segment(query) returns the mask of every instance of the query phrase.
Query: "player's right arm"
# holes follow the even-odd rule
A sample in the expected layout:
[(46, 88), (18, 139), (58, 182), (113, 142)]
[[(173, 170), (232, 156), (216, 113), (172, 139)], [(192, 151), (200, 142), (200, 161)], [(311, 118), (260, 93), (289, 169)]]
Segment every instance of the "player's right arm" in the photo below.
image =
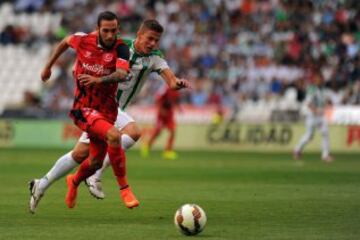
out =
[(69, 37), (64, 38), (56, 47), (54, 51), (50, 57), (44, 68), (41, 73), (41, 79), (44, 83), (45, 82), (50, 78), (51, 74), (51, 69), (53, 65), (56, 61), (62, 54), (64, 52), (70, 47), (70, 42), (71, 36), (67, 36)]
[(183, 88), (192, 88), (190, 83), (188, 80), (184, 79), (179, 79), (170, 68), (165, 60), (161, 51), (158, 50), (154, 52), (156, 53), (154, 59), (153, 72), (157, 72), (165, 81), (170, 89), (177, 90), (179, 90)]

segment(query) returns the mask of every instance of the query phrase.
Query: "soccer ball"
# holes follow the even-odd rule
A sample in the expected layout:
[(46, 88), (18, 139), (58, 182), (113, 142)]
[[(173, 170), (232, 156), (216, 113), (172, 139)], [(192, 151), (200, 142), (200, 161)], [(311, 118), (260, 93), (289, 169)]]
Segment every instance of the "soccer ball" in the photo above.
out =
[(185, 204), (178, 209), (175, 214), (174, 221), (176, 227), (182, 234), (187, 235), (195, 235), (203, 231), (207, 221), (207, 218), (205, 213), (203, 209), (199, 206), (195, 204)]

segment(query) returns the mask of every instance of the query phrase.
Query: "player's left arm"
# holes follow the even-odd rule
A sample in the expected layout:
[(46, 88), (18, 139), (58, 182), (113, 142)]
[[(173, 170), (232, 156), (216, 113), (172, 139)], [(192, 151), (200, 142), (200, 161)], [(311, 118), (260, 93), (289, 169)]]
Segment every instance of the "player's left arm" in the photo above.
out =
[(86, 86), (91, 85), (102, 83), (109, 83), (122, 82), (129, 81), (131, 78), (129, 63), (130, 52), (128, 46), (124, 44), (122, 44), (117, 47), (117, 51), (116, 70), (112, 73), (108, 75), (100, 77), (95, 77), (90, 75), (84, 74), (79, 75), (79, 79), (82, 84)]
[(178, 90), (185, 88), (191, 88), (191, 85), (189, 81), (185, 79), (181, 79), (177, 78), (170, 68), (165, 68), (167, 69), (162, 70), (160, 74), (162, 78), (166, 81), (167, 84), (171, 89)]

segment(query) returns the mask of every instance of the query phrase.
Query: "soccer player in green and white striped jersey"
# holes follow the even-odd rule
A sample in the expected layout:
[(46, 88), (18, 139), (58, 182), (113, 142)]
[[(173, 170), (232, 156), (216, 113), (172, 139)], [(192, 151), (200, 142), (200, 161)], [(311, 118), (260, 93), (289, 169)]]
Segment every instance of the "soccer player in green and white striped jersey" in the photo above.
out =
[[(163, 32), (163, 27), (155, 20), (145, 20), (141, 25), (134, 40), (123, 40), (129, 46), (130, 52), (130, 64), (131, 76), (128, 82), (124, 84), (119, 84), (119, 88), (117, 96), (119, 107), (118, 115), (115, 124), (122, 132), (121, 140), (122, 148), (126, 150), (133, 146), (140, 137), (140, 131), (134, 119), (125, 112), (126, 107), (131, 103), (146, 81), (150, 73), (157, 72), (165, 81), (170, 88), (178, 90), (184, 88), (189, 88), (190, 84), (187, 80), (177, 78), (170, 68), (159, 50), (157, 50), (159, 41)], [(73, 150), (59, 158), (45, 176), (40, 179), (35, 179), (31, 189), (32, 199), (38, 199), (35, 201), (30, 201), (30, 211), (34, 213), (39, 202), (48, 187), (57, 180), (73, 169), (87, 157), (89, 150), (89, 140), (87, 134), (83, 133)], [(107, 155), (102, 168), (93, 176), (87, 179), (86, 183), (89, 188), (90, 193), (96, 198), (103, 199), (105, 195), (102, 190), (100, 179), (103, 171), (109, 164), (109, 159)], [(87, 78), (82, 81), (83, 85), (102, 84), (106, 84), (106, 82), (96, 78)]]
[(305, 124), (307, 129), (305, 133), (300, 140), (300, 141), (294, 150), (294, 158), (299, 159), (304, 148), (312, 139), (314, 135), (316, 129), (319, 129), (322, 137), (322, 153), (321, 157), (323, 161), (327, 162), (331, 162), (333, 159), (330, 154), (329, 145), (329, 140), (328, 125), (325, 118), (324, 114), (326, 105), (328, 105), (330, 97), (326, 93), (325, 89), (323, 87), (323, 82), (322, 77), (320, 74), (315, 77), (315, 84), (309, 87), (306, 94), (305, 104), (307, 105), (308, 109), (306, 116)]

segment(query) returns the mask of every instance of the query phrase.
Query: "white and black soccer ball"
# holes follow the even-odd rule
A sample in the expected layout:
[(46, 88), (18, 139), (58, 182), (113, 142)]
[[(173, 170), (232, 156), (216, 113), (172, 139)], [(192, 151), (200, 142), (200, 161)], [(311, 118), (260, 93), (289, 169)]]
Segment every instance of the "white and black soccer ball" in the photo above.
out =
[(203, 209), (199, 206), (195, 204), (185, 204), (179, 208), (176, 212), (175, 214), (174, 221), (175, 225), (179, 231), (185, 235), (195, 235), (203, 231), (207, 221), (207, 218), (205, 213)]

